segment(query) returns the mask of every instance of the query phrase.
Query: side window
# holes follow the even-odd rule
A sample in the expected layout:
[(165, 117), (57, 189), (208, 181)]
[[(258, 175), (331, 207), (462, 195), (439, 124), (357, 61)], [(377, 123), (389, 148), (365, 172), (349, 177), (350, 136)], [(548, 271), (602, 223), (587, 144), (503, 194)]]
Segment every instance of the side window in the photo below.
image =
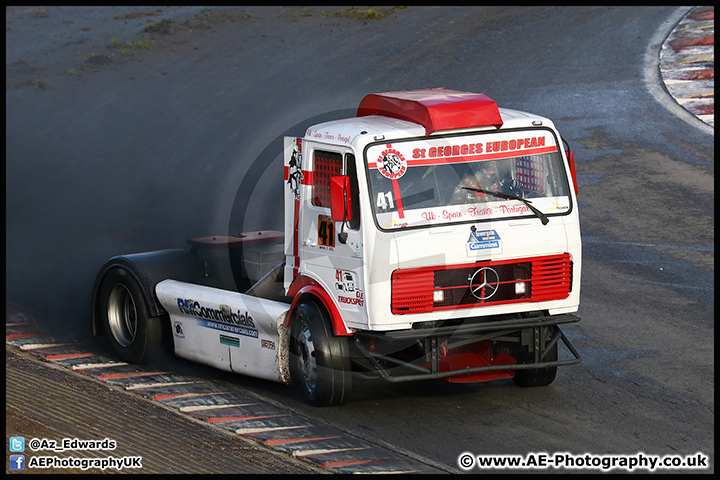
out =
[(330, 208), (330, 178), (334, 176), (341, 175), (343, 160), (342, 155), (338, 153), (316, 150), (315, 149), (313, 162), (314, 166), (313, 172), (312, 183), (313, 190), (312, 197), (312, 205), (325, 208)]

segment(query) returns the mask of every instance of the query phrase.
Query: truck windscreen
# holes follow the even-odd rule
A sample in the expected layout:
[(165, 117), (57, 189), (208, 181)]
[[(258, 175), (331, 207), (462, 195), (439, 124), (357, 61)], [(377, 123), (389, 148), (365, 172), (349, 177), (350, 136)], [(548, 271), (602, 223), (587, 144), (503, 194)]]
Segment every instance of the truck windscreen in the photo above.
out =
[[(494, 220), (525, 216), (563, 214), (570, 211), (570, 199), (565, 171), (554, 135), (548, 130), (539, 129), (528, 131), (514, 131), (435, 138), (370, 145), (365, 151), (371, 198), (377, 223), (381, 229), (388, 229), (429, 226), (468, 221)], [(494, 195), (489, 192), (497, 192), (504, 195)]]

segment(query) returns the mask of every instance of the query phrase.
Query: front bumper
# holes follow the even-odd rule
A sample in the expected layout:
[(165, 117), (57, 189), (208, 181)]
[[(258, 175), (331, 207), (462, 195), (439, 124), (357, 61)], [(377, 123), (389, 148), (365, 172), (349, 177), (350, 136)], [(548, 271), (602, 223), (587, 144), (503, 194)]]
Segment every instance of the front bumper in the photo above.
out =
[[(473, 323), (454, 325), (434, 326), (387, 332), (359, 332), (355, 334), (355, 347), (380, 375), (389, 382), (400, 382), (437, 379), (447, 379), (485, 372), (508, 372), (516, 370), (546, 368), (577, 364), (581, 362), (581, 357), (561, 330), (558, 325), (578, 322), (581, 318), (570, 314), (503, 320), (483, 323)], [(447, 354), (453, 350), (467, 352), (463, 348), (480, 342), (491, 342), (516, 343), (530, 346), (530, 351), (534, 352), (534, 361), (520, 364), (504, 363), (508, 355), (498, 355), (496, 362), (492, 357), (482, 360), (483, 365), (448, 369)], [(423, 342), (425, 354), (411, 361), (407, 361), (379, 352), (365, 344), (374, 346), (375, 342), (389, 343), (406, 342)], [(547, 360), (547, 354), (561, 340), (573, 358), (562, 360)], [(412, 373), (396, 375), (389, 371), (393, 366)], [(499, 378), (491, 376), (487, 379)]]

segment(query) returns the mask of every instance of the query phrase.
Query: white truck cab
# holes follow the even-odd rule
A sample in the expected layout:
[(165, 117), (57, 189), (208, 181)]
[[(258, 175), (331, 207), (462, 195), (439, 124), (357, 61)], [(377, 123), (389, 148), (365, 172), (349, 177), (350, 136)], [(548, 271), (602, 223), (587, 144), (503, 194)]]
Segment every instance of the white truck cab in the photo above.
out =
[[(519, 386), (545, 386), (554, 380), (557, 366), (578, 363), (581, 358), (557, 325), (578, 321), (581, 261), (581, 243), (573, 159), (550, 119), (502, 108), (485, 95), (442, 89), (368, 94), (359, 105), (357, 116), (311, 126), (302, 137), (285, 138), (284, 159), (285, 211), (284, 262), (247, 292), (228, 291), (196, 280), (160, 279), (154, 273), (142, 296), (126, 286), (117, 292), (162, 308), (148, 308), (148, 325), (156, 317), (172, 324), (175, 354), (228, 370), (299, 385), (313, 404), (330, 405), (348, 400), (354, 371), (376, 373), (392, 383), (438, 377), (457, 382), (473, 382), (512, 377)], [(111, 261), (101, 271), (96, 284), (96, 318), (111, 338), (117, 338), (118, 299), (112, 300), (113, 270)], [(558, 360), (558, 343), (565, 344), (574, 358)], [(125, 269), (141, 270), (125, 262)]]

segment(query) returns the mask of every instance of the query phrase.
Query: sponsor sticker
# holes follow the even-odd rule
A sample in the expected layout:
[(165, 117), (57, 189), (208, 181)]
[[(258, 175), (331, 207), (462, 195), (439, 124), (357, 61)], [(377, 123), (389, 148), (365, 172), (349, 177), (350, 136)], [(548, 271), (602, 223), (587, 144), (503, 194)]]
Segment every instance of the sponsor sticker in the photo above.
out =
[(221, 344), (235, 347), (239, 347), (239, 338), (220, 334), (219, 336), (220, 342)]
[(502, 253), (502, 246), (500, 237), (495, 230), (486, 230), (484, 231), (477, 231), (471, 232), (466, 244), (467, 252), (468, 256), (473, 256), (491, 251), (494, 253)]
[(258, 338), (258, 331), (256, 330), (245, 327), (236, 326), (208, 320), (200, 322), (200, 326), (211, 328), (231, 333), (237, 334), (254, 338)]
[(185, 337), (182, 322), (178, 321), (175, 321), (173, 327), (173, 331), (175, 336), (179, 338), (183, 338)]
[(337, 269), (335, 277), (336, 282), (335, 285), (335, 289), (346, 294), (338, 294), (337, 298), (340, 303), (348, 305), (357, 305), (363, 308), (364, 304), (364, 294), (360, 289), (353, 272)]
[(395, 180), (403, 176), (407, 170), (408, 164), (402, 153), (388, 145), (385, 151), (383, 151), (377, 161), (377, 167), (380, 173), (385, 177), (391, 180)]

